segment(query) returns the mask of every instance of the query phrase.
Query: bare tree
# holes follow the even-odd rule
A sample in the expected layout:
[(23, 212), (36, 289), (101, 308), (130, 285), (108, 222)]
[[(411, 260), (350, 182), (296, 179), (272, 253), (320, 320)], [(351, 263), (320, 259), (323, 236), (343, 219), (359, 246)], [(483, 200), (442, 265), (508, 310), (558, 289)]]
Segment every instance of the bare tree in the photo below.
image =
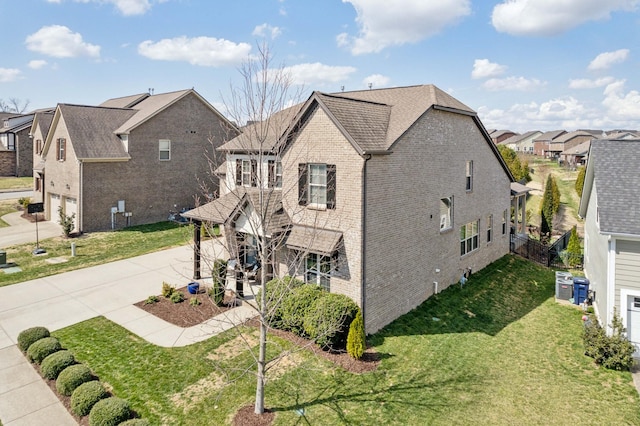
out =
[(27, 100), (23, 101), (17, 98), (10, 98), (8, 102), (6, 102), (2, 99), (0, 99), (0, 112), (10, 112), (19, 114), (23, 114), (27, 109), (31, 101)]

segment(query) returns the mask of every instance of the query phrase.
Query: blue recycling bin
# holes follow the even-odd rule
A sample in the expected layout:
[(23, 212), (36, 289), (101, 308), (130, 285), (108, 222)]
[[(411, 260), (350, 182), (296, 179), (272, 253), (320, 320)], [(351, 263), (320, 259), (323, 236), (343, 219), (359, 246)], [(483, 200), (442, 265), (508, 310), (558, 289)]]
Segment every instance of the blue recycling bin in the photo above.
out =
[(589, 280), (584, 277), (573, 277), (573, 290), (574, 304), (579, 305), (583, 303), (584, 301), (588, 299), (589, 285)]

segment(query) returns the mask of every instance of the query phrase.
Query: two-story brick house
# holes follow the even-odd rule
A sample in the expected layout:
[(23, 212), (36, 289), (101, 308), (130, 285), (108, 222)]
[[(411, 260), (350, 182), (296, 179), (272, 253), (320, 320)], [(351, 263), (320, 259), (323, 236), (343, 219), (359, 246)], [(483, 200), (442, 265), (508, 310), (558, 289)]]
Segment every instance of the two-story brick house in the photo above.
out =
[(264, 242), (255, 235), (262, 233), (260, 218), (268, 219), (265, 246), (275, 247), (268, 273), (280, 275), (290, 274), (323, 286), (329, 291), (349, 295), (363, 310), (367, 334), (374, 332), (460, 279), (466, 270), (477, 271), (509, 252), (510, 188), (512, 177), (475, 112), (434, 85), (405, 87), (329, 94), (314, 92), (305, 103), (287, 110), (273, 121), (291, 121), (281, 132), (274, 131), (260, 143), (255, 142), (253, 127), (249, 125), (242, 134), (219, 148), (227, 157), (226, 165), (218, 170), (224, 190), (219, 198), (185, 214), (193, 219), (224, 224), (231, 257), (237, 257), (240, 264), (251, 266)]
[(80, 232), (111, 229), (166, 220), (171, 210), (194, 206), (194, 197), (201, 193), (200, 180), (206, 179), (211, 166), (207, 153), (237, 133), (235, 127), (193, 89), (153, 95), (144, 94), (112, 99), (99, 106), (59, 104), (56, 109), (40, 155), (37, 177), (40, 181), (47, 219), (57, 221), (59, 206), (68, 215), (75, 214), (75, 229)]

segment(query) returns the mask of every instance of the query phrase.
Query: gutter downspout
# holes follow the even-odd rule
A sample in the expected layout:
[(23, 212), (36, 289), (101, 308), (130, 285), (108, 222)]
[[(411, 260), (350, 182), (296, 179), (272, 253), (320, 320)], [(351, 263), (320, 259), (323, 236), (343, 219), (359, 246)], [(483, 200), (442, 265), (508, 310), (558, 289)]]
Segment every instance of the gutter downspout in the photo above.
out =
[(370, 154), (365, 154), (362, 169), (362, 198), (361, 202), (362, 204), (361, 213), (362, 217), (361, 221), (362, 225), (361, 236), (361, 310), (364, 324), (366, 329), (366, 268), (365, 264), (366, 260), (366, 216), (367, 212), (366, 209), (367, 189), (366, 185), (367, 181), (366, 177), (367, 163), (373, 156)]

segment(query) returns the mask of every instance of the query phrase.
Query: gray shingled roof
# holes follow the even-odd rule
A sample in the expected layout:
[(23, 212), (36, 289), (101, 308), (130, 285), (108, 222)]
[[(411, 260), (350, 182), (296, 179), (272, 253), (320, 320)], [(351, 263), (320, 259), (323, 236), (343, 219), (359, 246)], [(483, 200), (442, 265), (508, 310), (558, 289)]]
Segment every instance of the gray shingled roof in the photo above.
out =
[(594, 137), (592, 133), (585, 131), (577, 130), (579, 131), (574, 131), (562, 134), (553, 139), (553, 142), (566, 142), (576, 137), (581, 136), (585, 136)]
[(34, 120), (36, 120), (40, 127), (42, 135), (46, 139), (54, 116), (54, 112), (37, 112)]
[(555, 130), (553, 131), (548, 131), (544, 133), (537, 137), (534, 141), (551, 141), (558, 137), (559, 136), (564, 134), (567, 132), (564, 130)]
[(590, 148), (591, 142), (589, 139), (589, 141), (585, 141), (577, 145), (562, 152), (562, 154), (567, 155), (582, 155), (587, 154)]
[(595, 186), (597, 192), (599, 221), (601, 233), (616, 233), (640, 235), (640, 189), (638, 167), (640, 160), (640, 140), (593, 140), (588, 161), (593, 162)]
[(294, 225), (286, 241), (286, 246), (292, 249), (330, 255), (336, 250), (339, 243), (342, 238), (342, 232), (312, 227), (298, 225)]
[(132, 129), (146, 121), (162, 110), (193, 90), (189, 89), (190, 90), (185, 90), (160, 94), (146, 97), (141, 101), (135, 104), (134, 109), (138, 112), (132, 116), (124, 123), (119, 126), (115, 131), (116, 134), (128, 134)]
[(131, 118), (136, 112), (135, 110), (86, 106), (63, 104), (58, 104), (59, 111), (67, 127), (75, 155), (80, 159), (115, 159), (129, 158), (129, 154), (125, 151), (122, 141), (113, 131), (115, 127)]
[(130, 108), (137, 104), (146, 98), (150, 96), (148, 93), (143, 93), (134, 95), (122, 97), (110, 99), (106, 101), (99, 105), (103, 107), (120, 108)]

